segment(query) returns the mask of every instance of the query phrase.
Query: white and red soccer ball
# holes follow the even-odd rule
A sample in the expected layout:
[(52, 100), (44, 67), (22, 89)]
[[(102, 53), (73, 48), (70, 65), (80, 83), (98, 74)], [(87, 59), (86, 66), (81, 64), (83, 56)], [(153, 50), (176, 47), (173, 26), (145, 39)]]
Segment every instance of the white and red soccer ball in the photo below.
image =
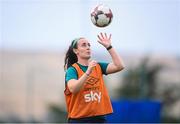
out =
[(112, 12), (110, 8), (102, 4), (99, 5), (92, 9), (91, 16), (91, 20), (94, 25), (98, 27), (105, 27), (107, 26), (112, 22), (113, 16)]

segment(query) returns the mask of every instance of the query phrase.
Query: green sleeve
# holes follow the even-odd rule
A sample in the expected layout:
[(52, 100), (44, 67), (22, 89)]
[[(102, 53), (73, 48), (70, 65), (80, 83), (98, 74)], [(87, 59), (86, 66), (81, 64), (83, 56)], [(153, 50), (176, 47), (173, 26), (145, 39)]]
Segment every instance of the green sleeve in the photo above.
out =
[(75, 68), (74, 67), (70, 67), (66, 70), (65, 79), (65, 80), (66, 85), (68, 81), (72, 79), (78, 79), (77, 72)]
[(109, 63), (102, 62), (98, 62), (98, 63), (100, 66), (103, 74), (107, 75), (106, 70)]

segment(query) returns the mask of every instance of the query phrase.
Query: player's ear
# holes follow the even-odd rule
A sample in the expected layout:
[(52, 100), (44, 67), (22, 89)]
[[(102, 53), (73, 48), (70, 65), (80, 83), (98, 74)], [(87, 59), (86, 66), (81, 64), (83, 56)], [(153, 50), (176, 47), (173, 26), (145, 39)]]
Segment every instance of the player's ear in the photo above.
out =
[(78, 53), (77, 49), (73, 49), (73, 51), (76, 55)]

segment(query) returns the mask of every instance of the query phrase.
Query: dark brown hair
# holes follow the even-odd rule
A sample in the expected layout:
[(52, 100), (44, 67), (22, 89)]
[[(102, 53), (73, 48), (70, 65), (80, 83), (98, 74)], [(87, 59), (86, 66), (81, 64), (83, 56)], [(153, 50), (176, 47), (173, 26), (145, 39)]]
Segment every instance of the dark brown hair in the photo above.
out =
[(77, 49), (77, 45), (78, 41), (82, 38), (78, 38), (74, 39), (71, 43), (71, 46), (70, 44), (68, 51), (67, 49), (66, 55), (64, 61), (65, 65), (64, 63), (64, 70), (68, 69), (71, 65), (72, 67), (72, 64), (76, 63), (78, 60), (77, 56), (74, 52), (73, 49)]

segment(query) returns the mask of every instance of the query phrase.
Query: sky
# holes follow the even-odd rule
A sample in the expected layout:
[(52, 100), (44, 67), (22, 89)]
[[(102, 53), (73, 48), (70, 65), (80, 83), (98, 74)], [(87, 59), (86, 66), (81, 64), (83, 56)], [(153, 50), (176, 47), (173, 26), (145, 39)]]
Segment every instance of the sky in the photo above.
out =
[[(127, 52), (134, 53), (132, 52), (149, 53), (168, 53), (178, 55), (180, 55), (180, 0), (0, 0), (0, 42), (0, 48), (3, 49), (27, 50), (34, 51), (39, 50), (62, 51), (66, 51), (72, 40), (78, 37), (84, 37), (89, 40), (94, 51), (100, 52), (106, 49), (97, 42), (97, 35), (101, 32), (105, 32), (108, 34), (112, 33), (112, 44), (119, 52)], [(93, 25), (90, 18), (91, 9), (99, 4), (105, 4), (113, 11), (113, 19), (111, 24), (104, 28), (99, 28)]]

